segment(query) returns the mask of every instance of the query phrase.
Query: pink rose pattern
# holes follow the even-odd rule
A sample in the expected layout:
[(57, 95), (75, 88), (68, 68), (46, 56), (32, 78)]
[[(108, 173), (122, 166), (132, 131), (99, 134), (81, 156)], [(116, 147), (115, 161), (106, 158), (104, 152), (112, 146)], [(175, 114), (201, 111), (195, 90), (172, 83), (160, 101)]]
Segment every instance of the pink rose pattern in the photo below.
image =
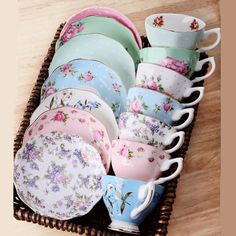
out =
[(52, 120), (62, 122), (67, 122), (65, 121), (69, 118), (68, 114), (65, 113), (61, 111), (57, 111), (57, 113), (55, 115), (52, 119)]
[(89, 71), (83, 74), (80, 74), (78, 78), (80, 80), (90, 81), (94, 79), (96, 77), (91, 73), (93, 72)]
[(116, 93), (120, 94), (120, 91), (121, 85), (117, 83), (112, 83), (112, 86), (115, 92), (118, 92)]
[(140, 80), (140, 83), (138, 83), (138, 86), (145, 88), (146, 88), (156, 91), (164, 92), (164, 88), (162, 84), (161, 83), (161, 76), (156, 77), (152, 76), (149, 78), (145, 75), (143, 75), (143, 79)]
[(44, 99), (50, 95), (56, 93), (58, 90), (54, 87), (55, 85), (55, 81), (51, 82), (50, 80), (47, 84), (43, 85), (42, 90), (42, 98)]
[(142, 114), (144, 110), (147, 110), (148, 109), (148, 105), (143, 101), (143, 96), (139, 95), (135, 97), (134, 96), (133, 100), (129, 100), (128, 103), (129, 112), (130, 111), (137, 113), (141, 113)]
[(176, 71), (176, 72), (186, 76), (189, 72), (190, 69), (187, 62), (183, 60), (177, 60), (174, 58), (167, 56), (169, 57), (164, 58), (159, 64), (162, 66), (172, 70)]
[(77, 22), (74, 24), (69, 25), (69, 26), (66, 30), (64, 34), (62, 35), (61, 40), (61, 44), (63, 44), (70, 40), (72, 38), (76, 36), (76, 35), (84, 30), (84, 26), (79, 22)]
[(127, 145), (123, 145), (123, 146), (119, 152), (120, 155), (125, 158), (131, 159), (133, 156), (133, 151), (130, 150)]
[(69, 74), (74, 75), (75, 71), (73, 68), (73, 65), (69, 63), (67, 63), (65, 64), (60, 67), (60, 72), (64, 74), (64, 77), (66, 77), (68, 73)]

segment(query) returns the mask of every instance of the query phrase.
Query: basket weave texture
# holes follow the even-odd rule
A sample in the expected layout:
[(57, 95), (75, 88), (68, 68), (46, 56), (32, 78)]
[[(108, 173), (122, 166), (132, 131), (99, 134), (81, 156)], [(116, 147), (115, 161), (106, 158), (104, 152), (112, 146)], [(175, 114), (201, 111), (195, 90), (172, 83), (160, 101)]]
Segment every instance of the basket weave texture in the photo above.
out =
[[(82, 217), (75, 218), (71, 220), (62, 221), (40, 215), (34, 212), (19, 199), (14, 186), (14, 194), (13, 199), (14, 203), (14, 217), (18, 220), (30, 222), (52, 228), (65, 231), (72, 232), (82, 235), (112, 235), (110, 236), (128, 235), (124, 233), (120, 233), (106, 229), (110, 223), (110, 219), (106, 208), (102, 200), (86, 215)], [(176, 191), (179, 175), (178, 177), (164, 184), (165, 188), (165, 192), (160, 203), (150, 215), (145, 220), (140, 226), (141, 235), (148, 235), (163, 236), (167, 235), (167, 229), (169, 221), (173, 208), (174, 201), (176, 196)], [(59, 26), (42, 65), (38, 77), (30, 95), (20, 126), (14, 141), (14, 158), (16, 153), (21, 147), (24, 133), (29, 125), (31, 115), (40, 103), (40, 92), (43, 82), (48, 78), (48, 69), (55, 52), (55, 44), (64, 25), (64, 23)], [(184, 129), (185, 133), (185, 141), (182, 147), (177, 152), (172, 155), (172, 157), (185, 157), (189, 144), (198, 109), (198, 104), (195, 108), (195, 116), (193, 122), (188, 127)], [(202, 70), (194, 74), (193, 77), (205, 75), (208, 68), (208, 64), (204, 64)], [(146, 37), (142, 37), (143, 48), (150, 46)], [(194, 94), (189, 98), (184, 100), (185, 103), (195, 98), (196, 94)], [(208, 56), (202, 52), (200, 58), (202, 59)], [(194, 85), (195, 86), (203, 85), (203, 82), (199, 82)], [(171, 173), (174, 169), (173, 166), (166, 174)], [(113, 174), (112, 169), (108, 174)]]

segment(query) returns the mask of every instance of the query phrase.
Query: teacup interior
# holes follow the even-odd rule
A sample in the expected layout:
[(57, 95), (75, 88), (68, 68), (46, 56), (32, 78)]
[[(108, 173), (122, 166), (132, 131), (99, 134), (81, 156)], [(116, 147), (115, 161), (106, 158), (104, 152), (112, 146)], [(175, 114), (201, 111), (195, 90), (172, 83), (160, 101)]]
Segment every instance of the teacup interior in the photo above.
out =
[(178, 32), (188, 32), (197, 31), (202, 29), (205, 27), (205, 23), (201, 20), (197, 18), (191, 16), (180, 14), (174, 14), (164, 13), (162, 14), (155, 14), (150, 16), (146, 18), (146, 23), (155, 28), (159, 28), (171, 31)]

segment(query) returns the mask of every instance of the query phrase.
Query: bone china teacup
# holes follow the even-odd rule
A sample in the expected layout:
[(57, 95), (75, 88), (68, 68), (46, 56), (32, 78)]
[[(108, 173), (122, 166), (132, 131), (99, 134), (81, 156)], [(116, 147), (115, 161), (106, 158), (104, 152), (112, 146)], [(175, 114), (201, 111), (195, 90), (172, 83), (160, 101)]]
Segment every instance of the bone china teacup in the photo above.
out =
[(107, 175), (102, 177), (103, 200), (109, 213), (109, 215), (112, 221), (108, 228), (117, 231), (125, 232), (135, 234), (139, 234), (139, 230), (138, 226), (145, 218), (155, 207), (159, 202), (164, 192), (164, 187), (158, 184), (155, 185), (152, 181), (148, 183), (132, 179), (120, 178), (115, 176)]
[(220, 43), (221, 37), (220, 28), (216, 28), (205, 31), (205, 26), (206, 26), (205, 22), (195, 17), (181, 14), (165, 13), (161, 13), (159, 14), (155, 14), (151, 15), (146, 18), (145, 23), (146, 33), (149, 41), (152, 46), (158, 46), (173, 47), (191, 49), (195, 49), (198, 43), (207, 39), (212, 34), (216, 34), (217, 37), (215, 42), (208, 46), (200, 48), (196, 51), (203, 52), (213, 49)]
[(136, 86), (146, 88), (157, 91), (167, 94), (176, 99), (180, 101), (184, 98), (189, 97), (193, 92), (199, 92), (198, 96), (191, 104), (191, 106), (195, 105), (200, 102), (203, 97), (204, 93), (204, 87), (200, 86), (201, 87), (192, 87), (195, 81), (195, 79), (191, 81), (182, 75), (174, 71), (161, 66), (152, 64), (144, 63), (140, 63), (138, 67), (136, 79)]
[(130, 178), (148, 182), (148, 181), (158, 179), (161, 175), (163, 170), (167, 170), (172, 164), (177, 163), (178, 165), (176, 171), (167, 177), (162, 177), (163, 181), (167, 181), (174, 178), (181, 172), (183, 163), (183, 158), (175, 158), (171, 159), (170, 155), (164, 151), (153, 146), (144, 144), (137, 142), (133, 142), (121, 139), (117, 139), (112, 141), (112, 148), (111, 155), (112, 165), (115, 175), (119, 177), (126, 178)]
[[(194, 108), (186, 108), (187, 106), (193, 104), (183, 104), (174, 99), (170, 98), (170, 97), (159, 92), (144, 88), (135, 87), (130, 89), (128, 93), (127, 106), (127, 112), (133, 112), (143, 114), (157, 119), (169, 125), (171, 125), (176, 129), (180, 130), (188, 126), (192, 121), (194, 117)], [(184, 114), (188, 114), (187, 119), (182, 123), (176, 126), (173, 126), (175, 121), (179, 121)]]
[(214, 57), (204, 58), (206, 59), (200, 60), (199, 61), (200, 55), (200, 53), (193, 50), (191, 50), (180, 48), (175, 48), (155, 47), (147, 47), (149, 48), (144, 48), (140, 50), (140, 58), (141, 62), (157, 64), (167, 68), (175, 71), (191, 79), (191, 77), (195, 71), (200, 71), (205, 63), (210, 62), (211, 64), (211, 69), (206, 75), (194, 78), (198, 81), (205, 79), (212, 75), (214, 71), (216, 66), (215, 65)]
[[(119, 135), (120, 139), (138, 142), (150, 145), (157, 147), (161, 149), (165, 149), (165, 152), (170, 153), (177, 151), (182, 145), (184, 141), (184, 132), (182, 131), (177, 132), (175, 128), (165, 124), (165, 123), (154, 118), (146, 116), (141, 114), (130, 112), (125, 112), (120, 115), (119, 122)], [(172, 148), (166, 149), (165, 147), (173, 143), (173, 142), (177, 137), (178, 141)]]

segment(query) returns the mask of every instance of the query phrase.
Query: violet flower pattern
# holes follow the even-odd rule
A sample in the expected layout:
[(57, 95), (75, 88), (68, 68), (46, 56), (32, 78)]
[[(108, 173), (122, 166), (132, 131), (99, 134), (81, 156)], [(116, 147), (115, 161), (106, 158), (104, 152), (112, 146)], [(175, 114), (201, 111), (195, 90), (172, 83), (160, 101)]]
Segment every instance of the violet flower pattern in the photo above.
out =
[(167, 56), (167, 57), (162, 60), (159, 64), (164, 67), (172, 70), (185, 76), (187, 76), (190, 70), (189, 66), (187, 62), (183, 60), (178, 60), (172, 57)]
[(116, 83), (112, 83), (112, 86), (115, 92), (119, 94), (120, 94), (120, 89), (122, 86), (120, 84)]

